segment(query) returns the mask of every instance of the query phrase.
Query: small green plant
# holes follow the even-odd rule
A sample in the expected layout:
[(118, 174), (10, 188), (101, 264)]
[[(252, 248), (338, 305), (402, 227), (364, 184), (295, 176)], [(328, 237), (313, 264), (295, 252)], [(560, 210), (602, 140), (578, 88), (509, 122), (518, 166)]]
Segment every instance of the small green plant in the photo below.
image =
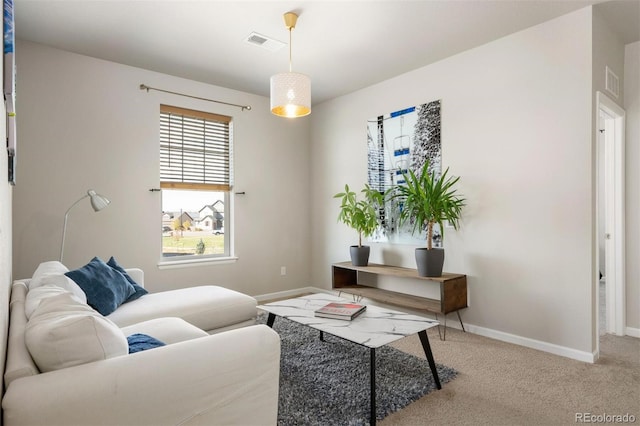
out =
[(452, 187), (458, 182), (459, 177), (447, 176), (448, 168), (442, 173), (440, 177), (436, 177), (435, 172), (428, 173), (429, 162), (427, 161), (418, 176), (412, 169), (403, 175), (406, 183), (402, 185), (398, 185), (390, 189), (386, 194), (391, 194), (391, 199), (399, 199), (402, 204), (399, 220), (400, 225), (409, 220), (413, 220), (413, 233), (420, 232), (426, 227), (427, 231), (427, 249), (432, 250), (433, 228), (435, 224), (439, 225), (442, 238), (444, 240), (444, 222), (448, 221), (454, 229), (458, 229), (462, 209), (465, 205), (465, 199), (457, 195), (457, 190)]
[(345, 185), (344, 192), (336, 193), (333, 198), (341, 198), (340, 212), (337, 219), (357, 231), (359, 236), (358, 241), (358, 247), (362, 247), (362, 239), (363, 235), (367, 237), (373, 234), (379, 225), (378, 216), (378, 209), (383, 205), (384, 201), (383, 194), (369, 187), (366, 183), (364, 187), (360, 192), (365, 195), (362, 200), (357, 200), (357, 194), (350, 190), (349, 186)]
[(202, 237), (196, 245), (196, 250), (195, 248), (196, 254), (201, 255), (205, 252), (205, 242), (204, 244)]

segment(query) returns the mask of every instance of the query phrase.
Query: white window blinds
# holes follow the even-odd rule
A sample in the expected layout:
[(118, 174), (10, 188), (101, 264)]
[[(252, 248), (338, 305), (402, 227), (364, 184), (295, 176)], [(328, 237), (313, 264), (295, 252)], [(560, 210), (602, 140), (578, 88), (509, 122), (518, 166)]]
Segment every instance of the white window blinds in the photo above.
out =
[(231, 117), (164, 105), (160, 107), (160, 180), (161, 188), (170, 189), (200, 189), (222, 191), (229, 191), (231, 186), (231, 160), (230, 127)]

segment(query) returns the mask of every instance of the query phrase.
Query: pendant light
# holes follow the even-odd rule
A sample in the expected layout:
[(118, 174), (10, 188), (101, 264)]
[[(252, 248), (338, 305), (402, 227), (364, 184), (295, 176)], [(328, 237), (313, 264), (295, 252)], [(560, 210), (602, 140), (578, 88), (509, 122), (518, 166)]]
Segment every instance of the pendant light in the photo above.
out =
[(292, 47), (291, 38), (291, 33), (297, 22), (298, 15), (292, 12), (284, 13), (285, 25), (289, 31), (289, 72), (280, 73), (272, 76), (270, 82), (270, 100), (271, 112), (278, 116), (295, 118), (309, 115), (311, 111), (311, 98), (310, 79), (307, 75), (292, 72), (292, 66), (291, 51)]

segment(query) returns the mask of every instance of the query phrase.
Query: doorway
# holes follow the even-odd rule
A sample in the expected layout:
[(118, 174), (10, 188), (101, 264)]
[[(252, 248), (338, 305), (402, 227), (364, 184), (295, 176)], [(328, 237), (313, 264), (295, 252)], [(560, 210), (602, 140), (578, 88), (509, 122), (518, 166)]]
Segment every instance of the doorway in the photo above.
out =
[(625, 312), (625, 250), (624, 183), (625, 179), (624, 156), (625, 111), (603, 93), (597, 91), (598, 121), (598, 161), (598, 191), (597, 226), (598, 266), (599, 272), (596, 276), (596, 295), (597, 307), (596, 311), (598, 332), (598, 336), (603, 333), (613, 334), (621, 336), (625, 334), (626, 321)]

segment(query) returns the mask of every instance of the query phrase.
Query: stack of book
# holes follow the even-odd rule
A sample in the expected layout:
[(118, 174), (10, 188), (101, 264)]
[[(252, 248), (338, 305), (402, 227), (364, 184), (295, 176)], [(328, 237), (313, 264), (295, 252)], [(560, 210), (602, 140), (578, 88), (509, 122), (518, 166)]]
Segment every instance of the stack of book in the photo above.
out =
[(353, 303), (338, 303), (334, 302), (326, 305), (321, 308), (314, 311), (315, 316), (334, 319), (351, 320), (361, 314), (366, 308), (367, 306)]

